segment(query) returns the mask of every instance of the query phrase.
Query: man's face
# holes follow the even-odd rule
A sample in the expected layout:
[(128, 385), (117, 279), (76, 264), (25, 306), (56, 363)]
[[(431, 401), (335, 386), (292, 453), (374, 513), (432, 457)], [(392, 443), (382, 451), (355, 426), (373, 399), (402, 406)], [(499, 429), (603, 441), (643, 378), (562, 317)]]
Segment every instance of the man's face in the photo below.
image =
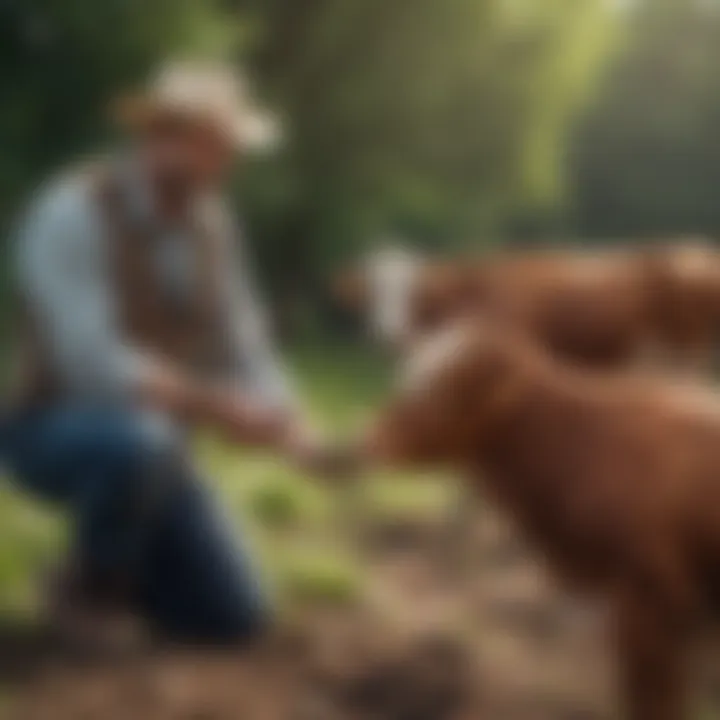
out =
[(235, 149), (231, 141), (220, 133), (199, 124), (169, 120), (165, 120), (148, 129), (143, 139), (142, 150), (147, 165), (155, 181), (171, 192), (184, 195), (196, 194), (216, 187), (228, 174), (233, 162)]

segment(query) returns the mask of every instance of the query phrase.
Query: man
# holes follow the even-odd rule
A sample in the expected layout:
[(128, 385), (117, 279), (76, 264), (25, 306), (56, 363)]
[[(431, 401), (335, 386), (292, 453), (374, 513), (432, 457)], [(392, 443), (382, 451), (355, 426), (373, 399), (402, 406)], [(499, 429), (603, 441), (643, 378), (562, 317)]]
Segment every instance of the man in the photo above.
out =
[(306, 466), (320, 455), (295, 408), (288, 386), (269, 345), (244, 261), (229, 219), (216, 196), (236, 154), (267, 145), (275, 130), (226, 67), (184, 64), (167, 67), (144, 93), (119, 102), (116, 115), (129, 137), (128, 146), (117, 156), (54, 180), (40, 192), (22, 223), (17, 240), (17, 282), (24, 309), (23, 365), (9, 419), (0, 436), (0, 451), (21, 487), (70, 508), (77, 531), (73, 558), (61, 584), (66, 607), (89, 609), (130, 604), (161, 632), (179, 640), (240, 641), (254, 637), (268, 622), (268, 606), (251, 561), (222, 523), (187, 455), (186, 429), (201, 425), (217, 429), (237, 443), (266, 447)]

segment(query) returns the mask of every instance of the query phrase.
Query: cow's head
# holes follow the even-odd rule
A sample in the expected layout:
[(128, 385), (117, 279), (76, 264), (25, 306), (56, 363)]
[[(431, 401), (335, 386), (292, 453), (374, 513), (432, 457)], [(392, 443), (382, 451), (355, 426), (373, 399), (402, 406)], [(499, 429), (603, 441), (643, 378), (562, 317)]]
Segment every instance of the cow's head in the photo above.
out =
[(478, 301), (482, 289), (478, 269), (463, 262), (434, 262), (399, 247), (389, 247), (372, 254), (356, 267), (342, 273), (336, 279), (334, 293), (344, 306), (360, 314), (366, 321), (372, 334), (383, 343), (398, 348), (407, 348), (419, 338), (437, 330), (463, 315)]
[(464, 320), (452, 323), (422, 339), (409, 354), (401, 371), (395, 393), (370, 430), (365, 447), (367, 455), (382, 464), (399, 465), (466, 465), (477, 460), (492, 428), (513, 406), (525, 386), (528, 351), (523, 342), (489, 321)]

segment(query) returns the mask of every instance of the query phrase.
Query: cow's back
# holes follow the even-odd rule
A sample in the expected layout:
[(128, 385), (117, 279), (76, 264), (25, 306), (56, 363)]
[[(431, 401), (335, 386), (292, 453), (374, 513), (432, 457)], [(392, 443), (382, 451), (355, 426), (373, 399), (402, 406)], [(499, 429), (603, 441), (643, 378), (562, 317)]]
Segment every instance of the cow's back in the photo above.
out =
[(646, 331), (648, 320), (647, 291), (640, 266), (631, 254), (615, 252), (601, 255), (569, 254), (541, 254), (514, 262), (508, 261), (498, 266), (494, 277), (496, 305), (512, 319), (562, 357), (585, 364), (604, 366), (620, 364), (630, 359), (638, 350)]

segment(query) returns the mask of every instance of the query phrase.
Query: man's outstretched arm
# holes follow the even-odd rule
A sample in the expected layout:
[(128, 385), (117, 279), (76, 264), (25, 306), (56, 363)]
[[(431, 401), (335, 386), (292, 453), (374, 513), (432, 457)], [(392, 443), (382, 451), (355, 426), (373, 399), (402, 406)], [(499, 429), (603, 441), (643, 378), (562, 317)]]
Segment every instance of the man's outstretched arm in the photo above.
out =
[(335, 450), (320, 438), (310, 424), (295, 394), (293, 385), (272, 341), (263, 304), (260, 299), (246, 252), (245, 239), (224, 210), (216, 208), (220, 239), (218, 256), (221, 281), (220, 295), (223, 332), (225, 336), (231, 384), (241, 387), (244, 394), (266, 409), (275, 408), (282, 411), (285, 422), (278, 448), (307, 471), (316, 474), (332, 473)]

